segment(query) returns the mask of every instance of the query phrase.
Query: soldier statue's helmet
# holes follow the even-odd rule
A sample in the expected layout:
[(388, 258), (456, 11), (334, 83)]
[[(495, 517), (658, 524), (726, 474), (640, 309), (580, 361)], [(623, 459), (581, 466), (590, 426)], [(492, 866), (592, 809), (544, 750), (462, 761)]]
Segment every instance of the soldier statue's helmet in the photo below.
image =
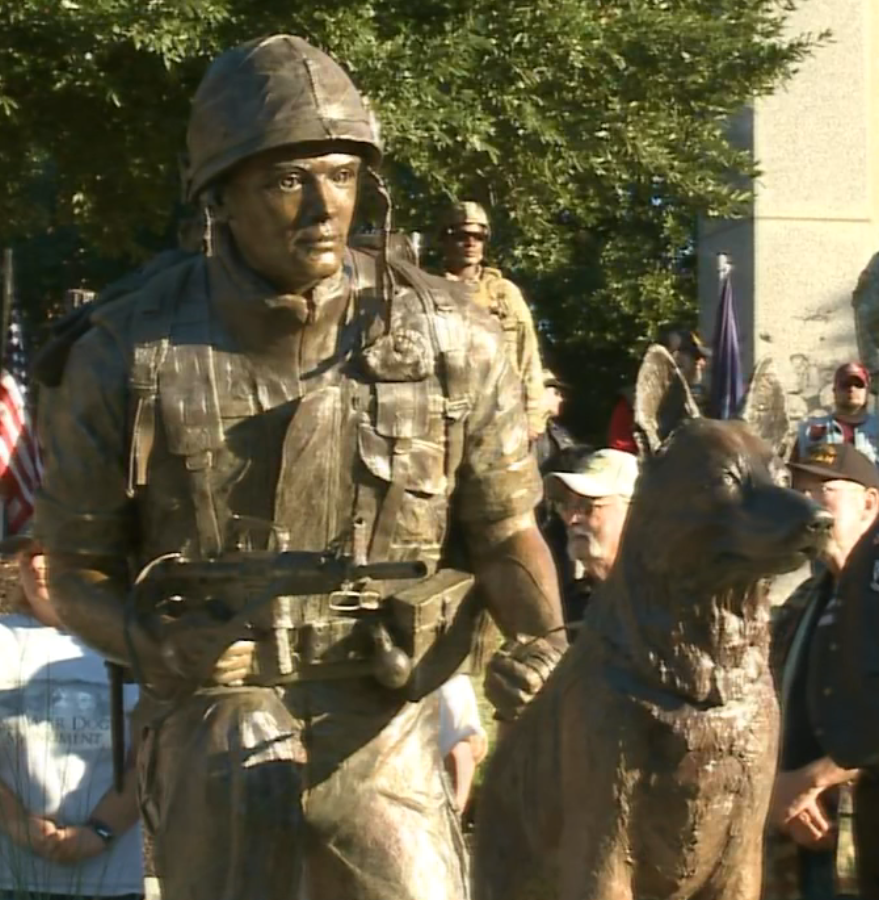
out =
[(378, 166), (382, 153), (377, 120), (347, 74), (333, 59), (297, 36), (275, 35), (246, 43), (221, 54), (209, 67), (194, 97), (187, 135), (188, 161), (186, 188), (188, 197), (193, 200), (210, 184), (241, 161), (260, 153), (283, 146), (340, 140), (354, 146), (370, 167)]
[(484, 231), (486, 239), (490, 237), (490, 222), (486, 211), (482, 205), (474, 201), (464, 201), (453, 204), (443, 217), (441, 225), (441, 234), (444, 236), (465, 226), (477, 226)]

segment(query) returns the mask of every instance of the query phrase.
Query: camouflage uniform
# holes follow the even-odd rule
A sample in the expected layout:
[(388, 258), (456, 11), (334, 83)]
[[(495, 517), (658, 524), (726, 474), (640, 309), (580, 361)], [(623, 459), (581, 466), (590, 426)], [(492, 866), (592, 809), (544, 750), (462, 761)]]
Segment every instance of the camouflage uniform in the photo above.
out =
[[(453, 497), (456, 519), (474, 527), (532, 511), (541, 488), (529, 449), (519, 386), (489, 317), (441, 278), (431, 280), (429, 292), (399, 283), (390, 318), (371, 257), (351, 251), (342, 270), (318, 285), (310, 299), (277, 293), (242, 263), (222, 227), (215, 231), (213, 256), (195, 256), (155, 276), (140, 290), (94, 312), (92, 329), (74, 345), (61, 386), (44, 394), (40, 413), (47, 471), (38, 507), (39, 533), (49, 552), (132, 562), (134, 570), (165, 553), (179, 552), (190, 558), (211, 557), (233, 546), (242, 521), (270, 522), (290, 550), (351, 552), (358, 526), (371, 536), (370, 558), (425, 561), (430, 572), (441, 566)], [(185, 688), (160, 708), (144, 730), (140, 762), (143, 818), (155, 838), (156, 867), (167, 900), (295, 900), (304, 858), (309, 900), (458, 900), (469, 895), (463, 846), (438, 752), (436, 697), (411, 702), (374, 682), (358, 655), (325, 665), (313, 680), (299, 679), (289, 665), (307, 652), (304, 637), (345, 627), (369, 610), (338, 611), (330, 595), (278, 599), (283, 615), (268, 629), (256, 629), (258, 670), (242, 687)], [(250, 316), (295, 318), (296, 350), (281, 363), (243, 345), (229, 322), (244, 306)], [(271, 535), (249, 535), (255, 549), (271, 547)], [(224, 590), (231, 604), (243, 600), (235, 583)]]
[[(487, 310), (498, 320), (504, 335), (504, 344), (510, 362), (521, 381), (525, 408), (530, 431), (535, 434), (543, 431), (546, 421), (546, 413), (543, 406), (543, 376), (538, 342), (532, 315), (521, 291), (514, 283), (504, 277), (499, 269), (481, 265), (477, 279), (463, 281), (477, 305)], [(483, 226), (489, 234), (488, 219), (482, 207), (468, 200), (456, 206), (447, 218), (447, 225), (472, 223)], [(447, 270), (444, 278), (455, 281), (462, 280)]]

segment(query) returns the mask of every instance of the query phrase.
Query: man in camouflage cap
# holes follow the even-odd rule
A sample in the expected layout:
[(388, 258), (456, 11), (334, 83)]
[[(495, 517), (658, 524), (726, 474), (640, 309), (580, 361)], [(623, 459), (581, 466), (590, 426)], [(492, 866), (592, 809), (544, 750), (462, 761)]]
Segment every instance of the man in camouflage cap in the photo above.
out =
[[(461, 839), (438, 754), (436, 698), (400, 663), (402, 642), (430, 644), (422, 659), (442, 659), (460, 622), (469, 646), (468, 617), (445, 631), (445, 604), (468, 578), (444, 568), (452, 507), (489, 610), (507, 637), (523, 636), (493, 663), (491, 685), (500, 716), (511, 717), (548, 674), (564, 645), (554, 570), (531, 513), (541, 493), (518, 386), (491, 320), (452, 284), (345, 247), (361, 177), (383, 189), (375, 169), (382, 155), (372, 117), (348, 77), (333, 60), (298, 38), (280, 35), (247, 43), (217, 58), (195, 95), (189, 131), (188, 193), (207, 211), (207, 249), (157, 274), (131, 294), (94, 310), (89, 331), (72, 346), (60, 386), (43, 392), (40, 414), (47, 469), (36, 515), (60, 612), (68, 626), (109, 657), (132, 666), (156, 704), (141, 734), (141, 808), (155, 840), (156, 866), (166, 900), (295, 900), (302, 870), (309, 900), (463, 899), (468, 895)], [(419, 561), (429, 576), (420, 582), (345, 582), (343, 589), (287, 597), (278, 586), (264, 594), (236, 575), (244, 561), (279, 550), (299, 551), (311, 560)], [(233, 575), (208, 587), (175, 588), (162, 572), (209, 567), (211, 560), (228, 563)], [(389, 619), (395, 590), (424, 619)], [(136, 603), (125, 607), (137, 571)]]
[(504, 334), (504, 343), (510, 363), (521, 380), (524, 404), (529, 426), (529, 437), (533, 442), (544, 430), (546, 422), (540, 353), (532, 314), (519, 288), (503, 276), (500, 270), (484, 265), (485, 248), (490, 236), (490, 226), (486, 210), (477, 202), (465, 201), (453, 205), (444, 218), (441, 239), (446, 279), (464, 283), (479, 306), (489, 311), (499, 322)]

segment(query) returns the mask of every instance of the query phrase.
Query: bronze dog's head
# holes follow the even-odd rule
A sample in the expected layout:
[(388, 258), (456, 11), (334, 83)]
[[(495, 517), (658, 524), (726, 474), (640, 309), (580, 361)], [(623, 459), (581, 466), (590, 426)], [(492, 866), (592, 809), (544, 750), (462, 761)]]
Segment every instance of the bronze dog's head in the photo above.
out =
[(643, 465), (614, 569), (596, 600), (595, 624), (641, 674), (695, 701), (717, 703), (742, 694), (752, 679), (765, 676), (768, 639), (768, 607), (764, 578), (798, 568), (828, 537), (833, 519), (815, 503), (786, 486), (787, 469), (771, 445), (755, 433), (755, 427), (775, 443), (788, 433), (781, 388), (761, 369), (748, 422), (701, 419), (682, 377), (664, 348), (651, 348), (639, 373), (636, 418), (641, 431)]
[(693, 419), (677, 429), (661, 452), (645, 460), (620, 553), (636, 552), (646, 573), (696, 590), (718, 592), (737, 585), (742, 588), (764, 577), (795, 570), (819, 550), (828, 537), (832, 519), (820, 506), (786, 486), (786, 467), (769, 445), (755, 435), (745, 422)]

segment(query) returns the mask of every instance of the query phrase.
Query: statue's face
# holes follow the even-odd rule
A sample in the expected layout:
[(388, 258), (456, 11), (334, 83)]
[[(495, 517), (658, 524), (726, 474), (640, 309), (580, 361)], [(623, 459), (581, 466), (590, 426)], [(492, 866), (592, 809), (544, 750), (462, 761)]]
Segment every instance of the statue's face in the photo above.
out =
[(463, 224), (455, 227), (443, 236), (443, 248), (446, 265), (449, 270), (454, 272), (466, 267), (480, 264), (484, 257), (487, 234), (482, 226), (470, 224)]
[(297, 155), (297, 146), (267, 151), (243, 162), (224, 184), (218, 206), (218, 217), (228, 225), (238, 250), (248, 265), (283, 293), (302, 293), (340, 269), (357, 198), (360, 158), (346, 153), (331, 152), (306, 156)]

